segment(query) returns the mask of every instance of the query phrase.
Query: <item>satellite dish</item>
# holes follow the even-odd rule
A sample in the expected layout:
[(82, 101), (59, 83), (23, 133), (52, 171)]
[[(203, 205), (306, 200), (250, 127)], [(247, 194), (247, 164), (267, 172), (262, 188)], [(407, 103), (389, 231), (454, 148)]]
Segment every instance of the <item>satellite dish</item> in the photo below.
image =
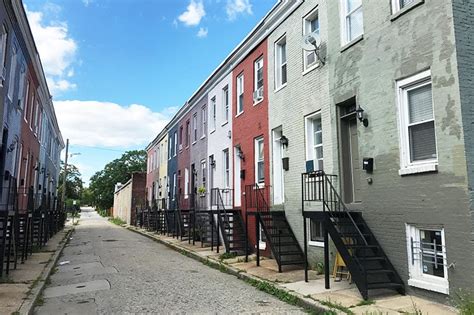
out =
[(302, 47), (304, 50), (311, 51), (319, 50), (319, 48), (321, 44), (321, 42), (319, 34), (315, 32), (313, 32), (303, 37)]

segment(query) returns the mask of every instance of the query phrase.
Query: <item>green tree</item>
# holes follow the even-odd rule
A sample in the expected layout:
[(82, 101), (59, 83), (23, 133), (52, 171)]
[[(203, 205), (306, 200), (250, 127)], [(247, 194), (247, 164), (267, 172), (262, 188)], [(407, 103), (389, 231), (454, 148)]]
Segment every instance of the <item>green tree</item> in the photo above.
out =
[(84, 189), (83, 187), (81, 198), (81, 205), (87, 206), (88, 205), (93, 205), (94, 203), (94, 199), (91, 191), (89, 187), (85, 187)]
[[(81, 197), (83, 188), (83, 184), (81, 174), (76, 166), (72, 164), (68, 164), (67, 168), (66, 189), (66, 199), (70, 199), (79, 200)], [(59, 196), (62, 196), (63, 185), (64, 173), (64, 164), (65, 163), (61, 162), (61, 168), (58, 187), (58, 192)]]
[(131, 178), (131, 174), (135, 172), (146, 172), (146, 151), (142, 150), (135, 150), (133, 151), (128, 151), (119, 158), (114, 160), (106, 165), (103, 170), (95, 173), (91, 178), (89, 187), (93, 200), (93, 204), (101, 209), (107, 209), (113, 206), (114, 193), (115, 185), (118, 183), (125, 183)]

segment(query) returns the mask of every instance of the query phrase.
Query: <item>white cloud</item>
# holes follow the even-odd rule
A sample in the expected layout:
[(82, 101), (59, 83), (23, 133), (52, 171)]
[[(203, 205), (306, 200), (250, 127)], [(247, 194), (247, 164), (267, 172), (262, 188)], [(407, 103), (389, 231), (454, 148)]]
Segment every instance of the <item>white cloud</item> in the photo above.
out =
[(199, 38), (203, 38), (207, 37), (208, 33), (208, 29), (206, 28), (201, 27), (198, 32), (197, 35)]
[(235, 20), (238, 14), (249, 14), (249, 15), (253, 14), (252, 7), (250, 0), (227, 0), (226, 9), (227, 16), (229, 20)]
[(171, 108), (165, 109), (162, 113), (154, 112), (149, 108), (143, 105), (133, 104), (129, 106), (123, 106), (109, 102), (69, 100), (71, 101), (55, 101), (54, 104), (60, 128), (64, 139), (69, 138), (71, 143), (78, 145), (109, 147), (118, 147), (125, 148), (133, 146), (146, 145), (162, 130), (175, 110), (175, 108)]
[(64, 22), (52, 22), (46, 25), (43, 19), (43, 12), (30, 11), (25, 7), (29, 22), (47, 79), (51, 94), (52, 93), (65, 91), (76, 87), (76, 85), (67, 80), (68, 74), (74, 74), (72, 66), (75, 59), (78, 46), (75, 40), (71, 38), (68, 32), (68, 25)]
[(181, 14), (178, 18), (179, 20), (187, 26), (197, 26), (205, 15), (206, 14), (202, 0), (191, 0), (188, 6), (187, 5), (187, 10)]
[(88, 7), (93, 1), (94, 0), (82, 0), (82, 2), (84, 5), (84, 6)]

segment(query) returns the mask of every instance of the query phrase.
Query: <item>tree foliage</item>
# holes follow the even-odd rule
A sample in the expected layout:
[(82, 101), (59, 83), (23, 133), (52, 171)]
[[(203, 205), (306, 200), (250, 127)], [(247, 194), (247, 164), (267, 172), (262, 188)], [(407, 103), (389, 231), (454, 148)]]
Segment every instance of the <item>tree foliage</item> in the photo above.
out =
[(146, 151), (142, 150), (135, 150), (133, 151), (128, 151), (119, 158), (114, 160), (106, 165), (103, 170), (97, 172), (91, 177), (89, 189), (92, 196), (93, 202), (94, 205), (102, 209), (107, 209), (113, 206), (114, 192), (115, 186), (118, 182), (123, 184), (131, 178), (131, 174), (135, 172), (146, 172)]
[[(83, 184), (81, 174), (76, 166), (72, 164), (68, 164), (67, 168), (66, 189), (66, 199), (72, 199), (77, 200), (81, 199), (82, 192), (83, 188)], [(64, 162), (61, 162), (61, 168), (59, 180), (58, 192), (59, 196), (62, 196), (63, 185), (64, 175)]]

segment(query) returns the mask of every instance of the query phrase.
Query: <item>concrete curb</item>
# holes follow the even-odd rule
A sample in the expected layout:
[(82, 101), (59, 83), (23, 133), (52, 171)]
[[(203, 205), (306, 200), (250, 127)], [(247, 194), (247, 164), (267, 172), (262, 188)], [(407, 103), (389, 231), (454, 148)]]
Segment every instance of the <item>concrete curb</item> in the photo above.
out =
[(75, 229), (73, 225), (69, 231), (67, 231), (63, 239), (60, 243), (60, 246), (56, 250), (50, 261), (43, 270), (41, 274), (37, 285), (31, 289), (30, 293), (20, 306), (18, 313), (28, 315), (33, 314), (35, 303), (38, 298), (42, 292), (46, 284), (46, 281), (50, 275), (58, 260), (63, 250), (67, 243), (69, 237)]
[(332, 312), (332, 314), (346, 314), (335, 309), (330, 308), (312, 299), (304, 297), (304, 296), (296, 292), (289, 290), (288, 289), (270, 281), (259, 278), (236, 268), (211, 258), (201, 256), (194, 252), (184, 247), (163, 240), (153, 233), (128, 225), (124, 225), (125, 228), (155, 241), (183, 254), (184, 255), (211, 267), (234, 276), (244, 281), (248, 282), (250, 281), (255, 282), (268, 283), (273, 285), (295, 298), (298, 302), (298, 306), (302, 307), (308, 310), (314, 311), (318, 314), (328, 312)]

